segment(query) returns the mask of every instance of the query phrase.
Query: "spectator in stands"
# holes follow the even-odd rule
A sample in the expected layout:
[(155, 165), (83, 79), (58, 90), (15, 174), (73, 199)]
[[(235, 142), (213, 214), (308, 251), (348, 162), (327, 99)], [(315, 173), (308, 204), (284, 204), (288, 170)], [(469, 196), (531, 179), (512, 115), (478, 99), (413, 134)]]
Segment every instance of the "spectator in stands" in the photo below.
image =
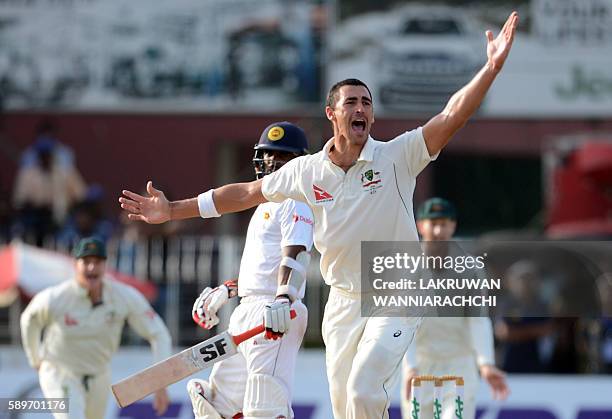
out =
[(531, 261), (518, 261), (507, 269), (505, 277), (508, 288), (512, 295), (507, 298), (504, 307), (500, 307), (504, 316), (495, 323), (495, 335), (502, 344), (502, 369), (509, 373), (538, 373), (545, 372), (550, 355), (546, 349), (547, 338), (553, 331), (553, 322), (548, 318), (542, 316), (546, 311), (546, 304), (540, 300), (535, 283), (539, 274), (536, 266)]
[(101, 186), (95, 184), (88, 187), (85, 199), (73, 206), (70, 217), (64, 226), (58, 237), (58, 241), (67, 247), (73, 247), (80, 239), (90, 236), (95, 236), (106, 242), (111, 236), (113, 232), (113, 224), (108, 218), (104, 216), (103, 203), (104, 192)]
[(45, 119), (37, 126), (34, 144), (26, 149), (21, 156), (21, 166), (29, 166), (36, 165), (38, 161), (37, 145), (41, 142), (51, 142), (54, 146), (53, 154), (55, 163), (64, 167), (74, 167), (74, 153), (69, 147), (61, 143), (58, 138), (58, 130), (56, 125), (51, 120)]
[[(35, 160), (31, 161), (28, 155), (29, 149), (24, 154), (21, 166), (17, 174), (13, 194), (13, 205), (17, 212), (17, 234), (23, 236), (28, 242), (31, 236), (35, 243), (41, 246), (46, 236), (53, 234), (64, 222), (71, 206), (85, 197), (85, 184), (81, 176), (73, 165), (68, 164), (54, 137), (46, 134), (37, 136), (33, 149)], [(43, 131), (48, 133), (48, 129), (44, 127)]]

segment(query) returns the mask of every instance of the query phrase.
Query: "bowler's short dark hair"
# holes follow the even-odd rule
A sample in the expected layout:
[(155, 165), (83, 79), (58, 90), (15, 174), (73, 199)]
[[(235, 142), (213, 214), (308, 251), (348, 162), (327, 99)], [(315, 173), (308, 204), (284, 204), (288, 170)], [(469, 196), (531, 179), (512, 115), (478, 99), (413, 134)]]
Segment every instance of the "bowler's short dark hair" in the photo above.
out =
[(365, 87), (370, 95), (371, 100), (372, 98), (372, 94), (370, 90), (366, 84), (360, 80), (353, 78), (349, 78), (336, 83), (330, 89), (327, 98), (326, 102), (326, 106), (333, 108), (335, 107), (337, 100), (337, 94), (340, 88), (347, 85), (354, 86), (361, 86)]

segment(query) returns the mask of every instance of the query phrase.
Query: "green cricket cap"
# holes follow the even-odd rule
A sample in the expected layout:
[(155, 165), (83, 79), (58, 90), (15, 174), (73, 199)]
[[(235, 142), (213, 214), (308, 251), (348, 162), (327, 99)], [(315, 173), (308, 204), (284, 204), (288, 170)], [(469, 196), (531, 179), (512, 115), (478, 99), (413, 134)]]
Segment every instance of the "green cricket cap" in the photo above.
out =
[(103, 241), (99, 239), (92, 237), (83, 238), (77, 245), (74, 250), (74, 255), (76, 259), (83, 258), (89, 256), (94, 256), (99, 257), (105, 259), (107, 258), (106, 247)]
[(456, 211), (454, 205), (449, 201), (439, 197), (435, 197), (427, 200), (420, 206), (417, 215), (418, 220), (442, 218), (448, 218), (456, 221)]

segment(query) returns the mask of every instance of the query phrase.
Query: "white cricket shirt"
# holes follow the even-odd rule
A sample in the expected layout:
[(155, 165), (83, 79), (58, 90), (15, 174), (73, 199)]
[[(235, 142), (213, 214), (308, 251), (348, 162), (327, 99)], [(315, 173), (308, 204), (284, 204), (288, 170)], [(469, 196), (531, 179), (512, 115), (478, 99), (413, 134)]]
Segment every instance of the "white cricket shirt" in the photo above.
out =
[(348, 292), (358, 292), (360, 288), (360, 242), (365, 241), (419, 241), (413, 211), (412, 199), (417, 175), (437, 156), (430, 157), (425, 143), (421, 127), (405, 133), (386, 143), (368, 138), (355, 165), (346, 172), (331, 162), (328, 152), (334, 140), (329, 140), (322, 150), (316, 154), (298, 157), (263, 179), (262, 194), (270, 201), (279, 202), (287, 198), (303, 201), (312, 209), (315, 220), (314, 244), (322, 255), (320, 267), (326, 283)]
[[(125, 319), (137, 333), (150, 342), (156, 362), (167, 358), (171, 353), (171, 338), (165, 325), (146, 300), (137, 290), (127, 285), (111, 280), (103, 279), (102, 304), (93, 306), (86, 290), (74, 280), (69, 280), (40, 292), (34, 297), (21, 316), (22, 343), (30, 364), (35, 367), (39, 366), (42, 360), (47, 360), (77, 375), (95, 375), (105, 371), (108, 367), (112, 355), (118, 348)], [(44, 328), (44, 337), (41, 344), (41, 336)]]
[[(313, 230), (314, 220), (312, 212), (306, 204), (289, 199), (279, 203), (269, 202), (259, 205), (250, 221), (240, 266), (238, 289), (239, 296), (258, 295), (276, 295), (278, 284), (278, 275), (279, 267), (282, 257), (282, 248), (287, 246), (298, 245), (304, 246), (308, 252), (312, 249), (313, 241)], [(303, 298), (304, 292), (304, 285), (299, 292), (299, 298)]]
[(495, 365), (493, 332), (491, 321), (488, 317), (430, 317), (424, 318), (415, 336), (415, 343), (408, 352), (406, 361), (409, 367), (417, 368), (424, 363), (430, 364), (435, 363), (449, 362), (453, 359), (470, 357), (474, 359), (476, 365)]

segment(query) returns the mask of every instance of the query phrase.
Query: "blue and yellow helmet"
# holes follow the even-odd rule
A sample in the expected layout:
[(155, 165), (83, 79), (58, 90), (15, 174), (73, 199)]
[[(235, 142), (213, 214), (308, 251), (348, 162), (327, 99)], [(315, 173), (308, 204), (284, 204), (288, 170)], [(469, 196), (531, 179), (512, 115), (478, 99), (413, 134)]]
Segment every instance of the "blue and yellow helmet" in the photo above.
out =
[(299, 127), (289, 122), (284, 121), (274, 123), (268, 126), (262, 133), (258, 143), (254, 146), (255, 154), (253, 161), (257, 179), (275, 171), (283, 165), (286, 161), (278, 161), (270, 160), (264, 161), (264, 151), (274, 152), (275, 151), (290, 154), (292, 158), (306, 154), (308, 154), (308, 144), (306, 136), (303, 130)]

